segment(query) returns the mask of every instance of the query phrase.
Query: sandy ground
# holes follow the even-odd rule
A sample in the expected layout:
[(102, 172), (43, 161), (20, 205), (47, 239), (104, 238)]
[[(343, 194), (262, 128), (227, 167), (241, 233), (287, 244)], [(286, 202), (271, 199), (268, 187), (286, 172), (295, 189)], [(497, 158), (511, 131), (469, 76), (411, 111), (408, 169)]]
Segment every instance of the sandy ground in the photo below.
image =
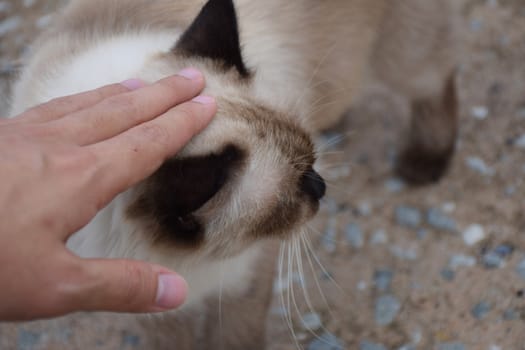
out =
[[(269, 324), (269, 348), (273, 350), (306, 349), (413, 350), (525, 350), (525, 344), (525, 173), (525, 2), (521, 0), (467, 0), (464, 12), (464, 57), (459, 72), (458, 81), (461, 103), (461, 129), (457, 155), (448, 176), (438, 185), (416, 189), (407, 188), (393, 177), (391, 169), (396, 147), (403, 138), (404, 104), (394, 93), (375, 86), (363, 101), (347, 114), (344, 129), (326, 135), (321, 143), (323, 175), (330, 181), (329, 191), (319, 216), (311, 225), (312, 253), (302, 255), (302, 263), (291, 263), (293, 271), (288, 271), (288, 257), (284, 259), (284, 276), (290, 276), (291, 283), (276, 283), (276, 296)], [(121, 320), (111, 315), (77, 315), (53, 321), (0, 326), (0, 349), (145, 349), (145, 336), (134, 322)], [(0, 1), (0, 96), (4, 96), (32, 37), (52, 19), (46, 16), (60, 1), (29, 0), (17, 1)], [(0, 115), (6, 113), (5, 104), (0, 97)]]

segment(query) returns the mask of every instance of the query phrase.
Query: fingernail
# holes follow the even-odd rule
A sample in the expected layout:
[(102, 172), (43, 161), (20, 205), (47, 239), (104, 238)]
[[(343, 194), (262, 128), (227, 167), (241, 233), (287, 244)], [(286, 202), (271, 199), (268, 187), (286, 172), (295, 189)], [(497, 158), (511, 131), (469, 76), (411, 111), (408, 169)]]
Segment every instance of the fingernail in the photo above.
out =
[(205, 95), (200, 95), (191, 100), (197, 103), (206, 105), (209, 104), (215, 103), (215, 98)]
[(202, 73), (198, 70), (194, 68), (188, 68), (184, 69), (177, 74), (178, 75), (190, 80), (196, 80), (202, 78)]
[(158, 278), (158, 283), (156, 301), (156, 306), (163, 309), (172, 309), (182, 304), (186, 297), (187, 289), (187, 284), (185, 280), (181, 277), (177, 275), (173, 274), (160, 274)]
[(142, 81), (138, 79), (130, 79), (123, 82), (121, 82), (121, 84), (130, 90), (136, 90), (141, 88), (145, 86), (146, 84)]

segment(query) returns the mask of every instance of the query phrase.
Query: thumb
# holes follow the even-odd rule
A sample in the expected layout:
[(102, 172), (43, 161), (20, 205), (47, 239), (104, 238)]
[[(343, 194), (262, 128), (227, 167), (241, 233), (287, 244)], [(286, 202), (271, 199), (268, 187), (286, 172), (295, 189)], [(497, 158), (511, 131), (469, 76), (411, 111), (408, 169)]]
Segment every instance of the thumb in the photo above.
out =
[(79, 291), (78, 300), (80, 309), (87, 311), (107, 311), (139, 313), (144, 312), (160, 312), (176, 308), (184, 302), (187, 294), (187, 284), (185, 280), (175, 273), (160, 266), (132, 260), (121, 260), (101, 259), (99, 260), (85, 260), (84, 264), (88, 276)]

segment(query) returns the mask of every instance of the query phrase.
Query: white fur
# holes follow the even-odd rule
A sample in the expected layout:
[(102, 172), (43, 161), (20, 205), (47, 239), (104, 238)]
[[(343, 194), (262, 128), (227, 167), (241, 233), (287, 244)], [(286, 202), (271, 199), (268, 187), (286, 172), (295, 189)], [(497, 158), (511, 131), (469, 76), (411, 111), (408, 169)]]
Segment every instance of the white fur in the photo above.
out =
[[(15, 98), (26, 103), (22, 104), (18, 101), (14, 101), (13, 105), (16, 109), (10, 114), (15, 115), (32, 106), (59, 97), (73, 94), (97, 88), (101, 86), (120, 82), (132, 78), (137, 78), (147, 61), (154, 55), (161, 53), (168, 52), (180, 35), (180, 33), (166, 32), (144, 32), (140, 33), (131, 33), (109, 39), (89, 48), (69, 61), (53, 62), (57, 67), (49, 69), (47, 75), (38, 79), (39, 89), (29, 88), (23, 85), (16, 87)], [(33, 97), (28, 99), (27, 92), (34, 92)], [(31, 79), (22, 79), (22, 81), (34, 81)], [(29, 70), (27, 74), (33, 74)]]

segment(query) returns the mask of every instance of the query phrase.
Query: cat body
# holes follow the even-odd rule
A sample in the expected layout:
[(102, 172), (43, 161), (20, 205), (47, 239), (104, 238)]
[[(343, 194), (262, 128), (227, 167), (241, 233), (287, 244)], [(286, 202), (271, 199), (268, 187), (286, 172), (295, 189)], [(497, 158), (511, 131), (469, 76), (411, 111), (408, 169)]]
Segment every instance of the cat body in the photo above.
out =
[[(187, 279), (190, 289), (188, 301), (179, 311), (146, 320), (155, 326), (155, 334), (166, 333), (166, 338), (157, 337), (155, 348), (200, 349), (264, 349), (264, 324), (271, 295), (275, 256), (275, 242), (286, 239), (315, 213), (325, 190), (323, 180), (313, 169), (315, 153), (312, 139), (316, 133), (335, 124), (356, 98), (365, 82), (371, 76), (381, 78), (413, 102), (412, 128), (399, 168), (407, 178), (420, 182), (437, 179), (446, 168), (453, 149), (456, 131), (453, 71), (455, 67), (453, 9), (449, 1), (401, 0), (333, 0), (329, 1), (299, 0), (234, 1), (215, 0), (76, 0), (70, 3), (34, 46), (32, 58), (15, 87), (12, 115), (58, 96), (71, 94), (135, 77), (152, 82), (192, 65), (205, 73), (207, 84), (206, 93), (218, 97), (219, 111), (213, 123), (178, 155), (142, 184), (120, 195), (67, 243), (72, 250), (84, 257), (122, 257), (146, 260), (164, 265), (177, 271)], [(172, 179), (174, 173), (182, 173), (184, 177)]]

